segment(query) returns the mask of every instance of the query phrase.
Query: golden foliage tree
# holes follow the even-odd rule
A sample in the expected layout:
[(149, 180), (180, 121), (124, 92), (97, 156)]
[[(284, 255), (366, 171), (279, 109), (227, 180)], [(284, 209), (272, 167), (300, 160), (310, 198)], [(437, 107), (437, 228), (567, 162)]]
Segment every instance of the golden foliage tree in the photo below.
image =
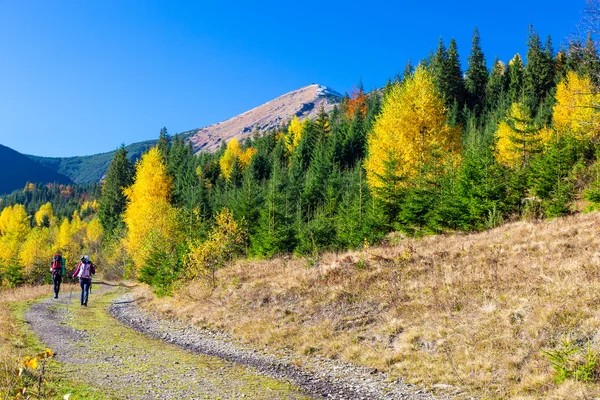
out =
[(600, 104), (600, 95), (595, 91), (593, 83), (589, 77), (582, 77), (570, 70), (565, 77), (561, 80), (557, 86), (556, 93), (556, 103), (553, 110), (554, 127), (562, 134), (570, 134), (579, 139), (594, 139), (598, 137), (600, 126), (600, 120), (598, 112), (598, 107)]
[(163, 162), (159, 148), (155, 147), (145, 153), (136, 165), (134, 183), (124, 191), (127, 198), (127, 204), (124, 214), (124, 219), (127, 229), (127, 235), (124, 240), (124, 244), (128, 253), (133, 259), (136, 268), (140, 268), (143, 264), (148, 255), (149, 249), (144, 244), (145, 238), (152, 232), (158, 233), (164, 240), (170, 240), (176, 236), (176, 211), (170, 204), (170, 195), (172, 187), (172, 181)]
[(223, 208), (216, 217), (214, 227), (205, 241), (196, 241), (190, 244), (190, 251), (187, 256), (186, 269), (186, 277), (192, 279), (196, 279), (200, 277), (208, 277), (214, 287), (215, 281), (215, 274), (217, 270), (232, 261), (233, 257), (238, 253), (246, 238), (246, 231), (244, 227), (234, 219), (233, 215), (229, 209)]
[(48, 269), (52, 255), (52, 233), (49, 227), (34, 227), (28, 234), (25, 241), (19, 251), (19, 259), (21, 264), (25, 267), (24, 272), (29, 281), (41, 282), (48, 273)]
[(290, 122), (285, 139), (285, 143), (288, 154), (292, 154), (294, 149), (298, 146), (302, 137), (304, 126), (304, 124), (300, 122), (298, 117), (295, 115)]
[(220, 168), (222, 173), (224, 177), (228, 180), (231, 174), (236, 157), (237, 158), (242, 168), (245, 168), (250, 162), (252, 158), (256, 153), (256, 149), (250, 147), (243, 151), (237, 139), (233, 137), (227, 145), (227, 147), (224, 153), (221, 157), (219, 161)]
[(376, 189), (384, 186), (383, 176), (390, 173), (398, 178), (398, 185), (405, 185), (407, 180), (423, 173), (426, 169), (433, 175), (440, 174), (448, 163), (457, 159), (460, 146), (460, 131), (446, 124), (447, 118), (443, 100), (434, 84), (432, 74), (420, 66), (402, 85), (395, 85), (385, 99), (380, 113), (368, 138), (368, 155), (364, 162), (369, 186)]
[(496, 133), (495, 154), (496, 159), (499, 164), (512, 167), (526, 164), (533, 154), (541, 152), (544, 144), (549, 142), (553, 135), (552, 131), (535, 123), (527, 106), (522, 103), (514, 102), (507, 112), (506, 116), (498, 125)]
[(4, 208), (0, 214), (0, 261), (9, 262), (17, 259), (19, 250), (22, 244), (25, 240), (30, 230), (30, 225), (29, 218), (23, 205), (17, 204), (13, 206)]
[(34, 216), (37, 226), (49, 226), (54, 216), (52, 206), (49, 201), (41, 206)]
[(84, 240), (85, 247), (89, 249), (91, 253), (97, 254), (101, 243), (104, 236), (104, 232), (102, 226), (98, 217), (95, 217), (87, 224), (86, 229), (86, 234)]

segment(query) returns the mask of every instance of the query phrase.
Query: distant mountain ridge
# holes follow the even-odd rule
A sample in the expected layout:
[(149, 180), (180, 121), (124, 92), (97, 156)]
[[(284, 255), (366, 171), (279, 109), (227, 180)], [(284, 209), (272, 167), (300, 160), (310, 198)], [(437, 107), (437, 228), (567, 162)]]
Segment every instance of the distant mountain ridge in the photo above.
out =
[(2, 173), (0, 180), (0, 194), (6, 194), (18, 189), (22, 189), (27, 182), (39, 184), (55, 183), (66, 184), (71, 184), (74, 182), (65, 175), (59, 173), (55, 170), (39, 163), (29, 157), (10, 148), (0, 144), (0, 169)]
[[(315, 119), (321, 107), (328, 113), (343, 98), (339, 93), (327, 87), (316, 84), (311, 84), (278, 97), (270, 101), (229, 119), (206, 127), (193, 129), (180, 134), (191, 143), (196, 153), (203, 151), (217, 151), (222, 143), (235, 138), (241, 141), (250, 137), (254, 131), (263, 132), (280, 127), (290, 121), (294, 116), (298, 116), (301, 120), (308, 118)], [(45, 157), (30, 155), (26, 156), (42, 165), (69, 178), (74, 182), (80, 184), (98, 182), (103, 178), (114, 155), (115, 151), (94, 155), (62, 158), (58, 157)], [(157, 140), (143, 141), (126, 146), (129, 158), (134, 161), (149, 148), (156, 144)]]

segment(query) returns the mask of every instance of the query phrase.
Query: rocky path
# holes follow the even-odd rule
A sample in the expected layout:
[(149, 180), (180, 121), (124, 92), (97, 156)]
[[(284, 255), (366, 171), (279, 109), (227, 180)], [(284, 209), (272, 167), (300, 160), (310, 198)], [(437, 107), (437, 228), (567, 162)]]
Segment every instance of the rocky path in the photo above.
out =
[(83, 376), (88, 384), (107, 393), (107, 397), (130, 399), (238, 399), (242, 398), (265, 399), (296, 399), (319, 398), (342, 399), (407, 399), (411, 400), (434, 399), (432, 395), (414, 389), (397, 381), (389, 381), (384, 374), (342, 363), (318, 358), (297, 359), (285, 354), (269, 354), (245, 347), (225, 336), (172, 321), (162, 320), (140, 309), (127, 289), (95, 284), (88, 308), (79, 306), (75, 293), (70, 301), (68, 294), (62, 294), (60, 299), (47, 299), (33, 305), (25, 315), (25, 319), (44, 344), (54, 350), (66, 375)]

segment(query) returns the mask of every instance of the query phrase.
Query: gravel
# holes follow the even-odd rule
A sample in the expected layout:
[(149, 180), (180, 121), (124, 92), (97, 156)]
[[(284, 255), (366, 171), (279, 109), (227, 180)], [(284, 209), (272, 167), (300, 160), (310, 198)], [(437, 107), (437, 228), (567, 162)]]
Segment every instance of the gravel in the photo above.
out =
[(294, 382), (309, 395), (315, 398), (340, 399), (405, 399), (409, 400), (448, 399), (448, 396), (435, 396), (408, 384), (392, 379), (386, 374), (374, 370), (320, 357), (309, 357), (299, 360), (297, 356), (280, 352), (259, 351), (236, 342), (226, 334), (198, 328), (177, 320), (165, 320), (140, 308), (131, 293), (127, 293), (116, 300), (109, 308), (109, 313), (126, 325), (137, 331), (196, 353), (212, 356), (237, 364), (253, 368), (260, 374), (277, 379), (287, 379)]

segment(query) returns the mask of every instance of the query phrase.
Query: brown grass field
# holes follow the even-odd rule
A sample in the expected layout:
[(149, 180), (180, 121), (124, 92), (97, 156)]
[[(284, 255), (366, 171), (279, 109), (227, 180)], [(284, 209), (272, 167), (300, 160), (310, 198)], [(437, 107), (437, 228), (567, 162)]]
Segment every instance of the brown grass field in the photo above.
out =
[(174, 297), (156, 298), (147, 287), (137, 290), (146, 300), (144, 306), (168, 316), (190, 320), (197, 325), (229, 332), (240, 340), (254, 345), (290, 349), (298, 354), (314, 354), (373, 367), (434, 390), (437, 384), (457, 386), (466, 394), (482, 398), (549, 399), (590, 399), (600, 396), (600, 385), (569, 379), (558, 385), (554, 379), (555, 373), (543, 351), (557, 349), (565, 338), (585, 350), (597, 351), (600, 347), (600, 213), (590, 213), (544, 222), (515, 222), (483, 233), (427, 237), (422, 239), (397, 239), (396, 243), (353, 252), (323, 255), (317, 266), (309, 266), (306, 260), (299, 258), (241, 261), (218, 272), (216, 289), (211, 290), (201, 281), (180, 289)]

